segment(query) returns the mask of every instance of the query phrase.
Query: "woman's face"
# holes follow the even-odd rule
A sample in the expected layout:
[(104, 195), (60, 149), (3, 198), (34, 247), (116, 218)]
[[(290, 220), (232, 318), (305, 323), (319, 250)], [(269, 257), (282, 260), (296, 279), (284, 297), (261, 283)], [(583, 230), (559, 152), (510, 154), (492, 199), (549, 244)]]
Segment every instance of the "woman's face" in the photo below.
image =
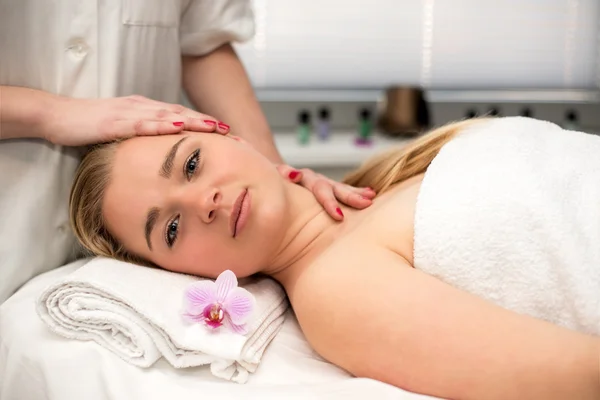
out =
[(261, 271), (275, 255), (283, 238), (286, 219), (286, 205), (285, 184), (274, 165), (249, 145), (234, 138), (212, 134), (184, 134), (178, 135), (133, 138), (118, 145), (112, 167), (112, 175), (103, 200), (103, 213), (108, 230), (131, 252), (168, 270), (214, 278), (228, 268), (241, 278)]

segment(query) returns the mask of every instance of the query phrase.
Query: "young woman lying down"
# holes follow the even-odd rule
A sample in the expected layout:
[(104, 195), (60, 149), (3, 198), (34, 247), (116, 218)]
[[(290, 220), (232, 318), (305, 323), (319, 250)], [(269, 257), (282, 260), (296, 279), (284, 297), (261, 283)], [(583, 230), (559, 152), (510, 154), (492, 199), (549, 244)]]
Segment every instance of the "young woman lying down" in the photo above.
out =
[(333, 221), (305, 188), (284, 180), (270, 161), (235, 136), (196, 134), (136, 138), (95, 148), (86, 156), (80, 168), (71, 195), (71, 221), (81, 243), (95, 254), (195, 275), (214, 278), (228, 268), (240, 278), (262, 272), (283, 284), (306, 338), (320, 355), (357, 376), (374, 378), (411, 391), (450, 399), (600, 399), (600, 137), (563, 130), (554, 124), (525, 118), (503, 118), (462, 121), (434, 130), (407, 147), (379, 155), (346, 178), (349, 185), (373, 188), (377, 194), (371, 206), (363, 210), (343, 209), (344, 222)]

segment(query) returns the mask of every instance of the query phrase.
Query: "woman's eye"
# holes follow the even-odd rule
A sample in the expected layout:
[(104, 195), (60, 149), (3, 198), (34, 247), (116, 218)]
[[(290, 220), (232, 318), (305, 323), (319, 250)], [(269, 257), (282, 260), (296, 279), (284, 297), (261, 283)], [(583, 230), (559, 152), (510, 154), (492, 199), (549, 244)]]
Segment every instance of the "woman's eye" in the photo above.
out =
[(175, 242), (177, 238), (179, 221), (179, 216), (168, 223), (166, 231), (165, 238), (167, 244), (169, 248), (171, 248)]
[(184, 166), (184, 174), (189, 181), (196, 171), (199, 165), (200, 157), (200, 149), (196, 149), (190, 156), (187, 160)]

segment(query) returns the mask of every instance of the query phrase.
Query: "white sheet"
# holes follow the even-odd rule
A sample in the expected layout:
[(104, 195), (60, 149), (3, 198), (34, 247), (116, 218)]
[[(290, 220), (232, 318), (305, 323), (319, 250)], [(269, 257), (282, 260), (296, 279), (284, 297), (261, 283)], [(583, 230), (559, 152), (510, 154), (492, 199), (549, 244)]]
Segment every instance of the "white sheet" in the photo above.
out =
[(310, 347), (304, 338), (293, 314), (289, 315), (280, 333), (266, 350), (261, 366), (246, 385), (226, 382), (212, 376), (206, 367), (200, 367), (176, 370), (163, 360), (158, 361), (152, 368), (144, 369), (130, 365), (109, 351), (92, 342), (82, 342), (66, 339), (51, 332), (41, 321), (35, 312), (35, 299), (46, 286), (76, 269), (80, 265), (71, 265), (48, 272), (34, 279), (0, 307), (0, 399), (5, 400), (107, 400), (147, 400), (173, 398), (180, 396), (213, 396), (218, 400), (249, 399), (376, 399), (422, 400), (434, 398), (415, 394), (373, 380), (353, 378), (344, 371), (320, 358)]

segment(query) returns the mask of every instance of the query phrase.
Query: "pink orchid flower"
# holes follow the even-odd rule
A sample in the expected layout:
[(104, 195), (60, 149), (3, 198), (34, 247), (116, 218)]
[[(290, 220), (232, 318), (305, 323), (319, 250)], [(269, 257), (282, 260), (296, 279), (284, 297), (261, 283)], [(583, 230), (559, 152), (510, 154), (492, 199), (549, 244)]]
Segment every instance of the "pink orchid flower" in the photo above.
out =
[(239, 286), (235, 275), (231, 270), (226, 270), (217, 277), (216, 281), (204, 280), (196, 282), (189, 286), (185, 294), (185, 308), (184, 317), (193, 322), (202, 322), (214, 330), (224, 325), (235, 333), (243, 334), (247, 332), (246, 324), (254, 308), (255, 300), (252, 294)]

